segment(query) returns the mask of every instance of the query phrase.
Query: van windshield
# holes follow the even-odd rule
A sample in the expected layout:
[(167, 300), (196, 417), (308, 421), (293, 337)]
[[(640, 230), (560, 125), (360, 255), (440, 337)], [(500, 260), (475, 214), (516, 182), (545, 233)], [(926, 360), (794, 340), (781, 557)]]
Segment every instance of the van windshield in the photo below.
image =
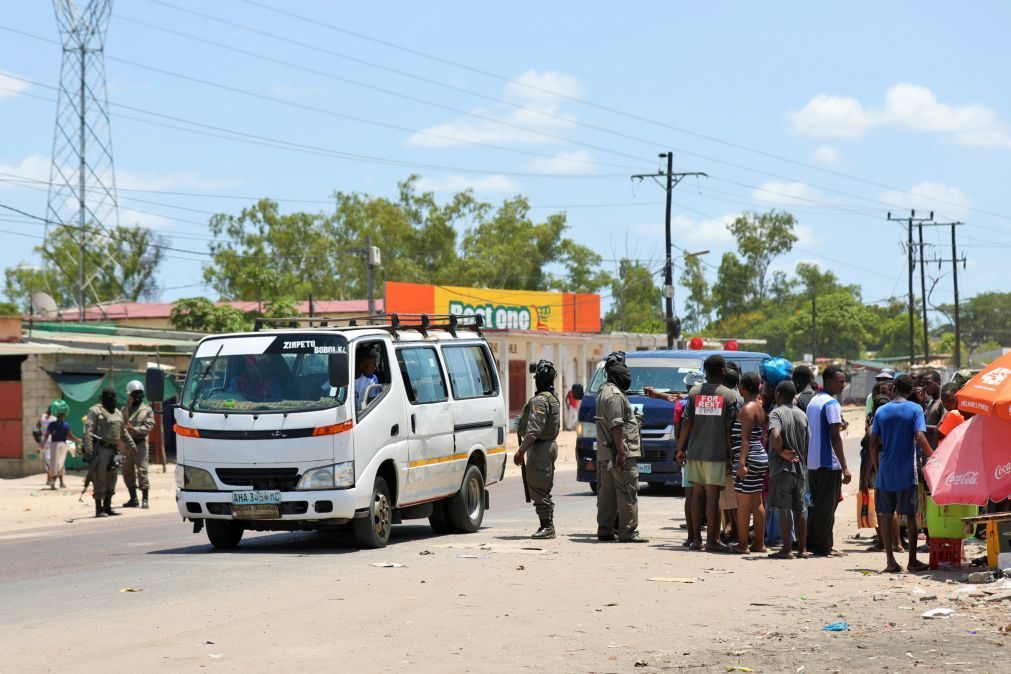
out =
[[(659, 392), (684, 393), (688, 390), (684, 378), (690, 374), (701, 372), (702, 364), (701, 360), (687, 359), (657, 358), (628, 358), (626, 363), (631, 373), (631, 385), (627, 393), (634, 394), (642, 394), (645, 386), (650, 386)], [(603, 367), (599, 367), (592, 378), (588, 392), (595, 395), (606, 380)]]
[(347, 387), (331, 387), (328, 373), (329, 358), (337, 358), (345, 373), (348, 367), (347, 340), (341, 335), (301, 335), (297, 333), (214, 339), (203, 342), (192, 360), (183, 391), (182, 406), (187, 409), (206, 412), (238, 413), (288, 412), (318, 410), (343, 404), (347, 398)]

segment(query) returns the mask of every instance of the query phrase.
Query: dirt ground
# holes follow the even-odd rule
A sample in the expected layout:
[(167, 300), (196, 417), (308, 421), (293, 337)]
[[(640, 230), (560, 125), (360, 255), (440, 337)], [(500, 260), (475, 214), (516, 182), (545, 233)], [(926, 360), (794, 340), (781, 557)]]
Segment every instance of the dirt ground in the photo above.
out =
[[(53, 655), (66, 653), (82, 671), (177, 671), (181, 669), (331, 671), (511, 671), (586, 672), (751, 671), (759, 672), (926, 671), (1007, 672), (1011, 590), (962, 583), (969, 569), (883, 576), (884, 554), (868, 552), (871, 531), (856, 529), (855, 484), (848, 486), (837, 515), (836, 546), (847, 555), (839, 558), (780, 561), (759, 554), (740, 557), (686, 551), (682, 546), (683, 501), (674, 490), (645, 489), (640, 499), (640, 528), (649, 545), (597, 544), (594, 534), (594, 499), (574, 480), (573, 435), (561, 439), (556, 492), (558, 538), (553, 541), (529, 541), (534, 519), (528, 505), (503, 506), (503, 489), (515, 496), (518, 485), (511, 467), (505, 484), (492, 487), (493, 509), (477, 534), (434, 537), (423, 524), (402, 529), (389, 549), (362, 552), (343, 539), (309, 534), (264, 535), (233, 553), (211, 553), (202, 537), (180, 538), (188, 543), (147, 542), (153, 534), (134, 533), (138, 555), (104, 568), (83, 586), (73, 574), (61, 579), (72, 595), (54, 577), (8, 585), (11, 614), (4, 653), (18, 671), (55, 671), (62, 660), (39, 660), (40, 643)], [(0, 544), (23, 545), (48, 531), (127, 531), (149, 514), (173, 512), (173, 476), (153, 469), (152, 511), (128, 510), (122, 518), (86, 521), (89, 505), (77, 504), (82, 478), (72, 477), (67, 489), (47, 493), (42, 476), (0, 483)], [(72, 616), (86, 607), (112, 636), (134, 631), (135, 637), (115, 646), (116, 658), (110, 661), (106, 649), (70, 637), (80, 626)], [(951, 617), (928, 619), (921, 615), (934, 608), (952, 608)], [(62, 597), (60, 611), (46, 609), (51, 595)], [(825, 625), (847, 622), (842, 632), (824, 631)], [(966, 552), (969, 558), (984, 554), (976, 543)]]

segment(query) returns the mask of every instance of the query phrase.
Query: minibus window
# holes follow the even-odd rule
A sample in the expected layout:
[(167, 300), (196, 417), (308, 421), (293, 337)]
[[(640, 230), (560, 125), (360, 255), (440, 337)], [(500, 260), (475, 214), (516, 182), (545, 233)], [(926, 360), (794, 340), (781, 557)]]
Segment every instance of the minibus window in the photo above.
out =
[(498, 384), (490, 356), (484, 347), (477, 345), (466, 346), (447, 346), (443, 348), (454, 397), (458, 399), (495, 396), (498, 392)]

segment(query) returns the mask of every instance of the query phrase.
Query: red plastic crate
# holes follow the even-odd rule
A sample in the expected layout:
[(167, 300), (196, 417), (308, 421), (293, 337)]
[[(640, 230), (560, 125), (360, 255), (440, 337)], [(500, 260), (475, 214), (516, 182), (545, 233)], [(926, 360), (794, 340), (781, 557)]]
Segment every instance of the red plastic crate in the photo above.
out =
[(953, 539), (937, 538), (931, 537), (929, 543), (929, 568), (933, 570), (941, 566), (960, 567), (962, 563), (963, 549), (963, 539)]

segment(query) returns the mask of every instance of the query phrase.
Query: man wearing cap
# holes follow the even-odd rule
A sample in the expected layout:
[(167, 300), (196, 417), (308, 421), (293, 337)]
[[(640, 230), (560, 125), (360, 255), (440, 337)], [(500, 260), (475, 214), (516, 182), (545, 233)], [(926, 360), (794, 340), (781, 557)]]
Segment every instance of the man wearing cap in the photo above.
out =
[[(875, 382), (878, 383), (888, 382), (890, 383), (894, 381), (894, 370), (890, 368), (882, 368), (875, 377)], [(874, 404), (875, 392), (872, 390), (867, 396), (865, 406), (865, 415), (868, 419), (872, 415)]]
[(105, 517), (121, 514), (112, 510), (111, 503), (116, 484), (117, 456), (119, 451), (118, 444), (122, 440), (130, 452), (136, 452), (137, 448), (133, 439), (127, 431), (122, 413), (117, 407), (116, 391), (109, 387), (101, 392), (101, 402), (88, 410), (85, 426), (88, 430), (84, 436), (84, 455), (89, 464), (93, 482), (95, 506), (95, 517)]
[[(637, 461), (641, 456), (640, 425), (640, 413), (634, 411), (625, 394), (631, 384), (631, 373), (625, 362), (625, 352), (614, 352), (605, 359), (606, 380), (597, 394), (597, 415), (596, 419), (598, 491), (597, 500), (597, 535), (599, 541), (612, 541), (616, 537), (621, 542), (643, 543), (648, 541), (639, 535), (637, 498), (639, 477)], [(616, 515), (618, 519), (618, 530), (614, 529)]]
[(554, 506), (551, 495), (557, 450), (556, 439), (560, 429), (560, 403), (554, 391), (555, 370), (551, 361), (541, 360), (536, 364), (534, 374), (536, 393), (525, 405), (518, 424), (519, 448), (514, 456), (514, 464), (525, 467), (527, 487), (541, 526), (530, 538), (536, 539), (555, 539), (553, 523)]
[[(149, 485), (148, 472), (149, 450), (148, 437), (155, 425), (155, 417), (152, 408), (144, 402), (144, 384), (137, 379), (127, 383), (128, 403), (123, 413), (127, 432), (133, 438), (137, 451), (126, 451), (123, 466), (123, 477), (131, 498), (122, 507), (140, 507), (146, 510), (149, 506)], [(138, 505), (137, 494), (138, 481), (142, 496), (142, 501)]]

